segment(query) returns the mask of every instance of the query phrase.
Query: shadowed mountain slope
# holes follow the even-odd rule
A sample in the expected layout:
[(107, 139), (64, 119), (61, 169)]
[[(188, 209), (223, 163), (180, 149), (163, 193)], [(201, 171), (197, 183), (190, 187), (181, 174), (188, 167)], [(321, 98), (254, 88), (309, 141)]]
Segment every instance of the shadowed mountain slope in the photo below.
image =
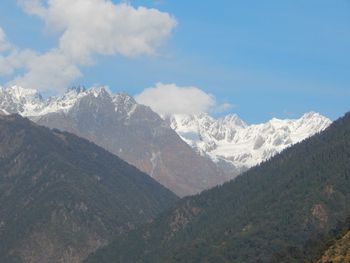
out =
[(17, 115), (4, 116), (0, 117), (0, 262), (39, 262), (43, 263), (68, 262), (80, 262), (90, 253), (109, 242), (111, 238), (150, 220), (173, 204), (177, 197), (150, 177), (131, 166), (114, 155), (86, 140), (66, 132), (54, 131), (37, 125)]

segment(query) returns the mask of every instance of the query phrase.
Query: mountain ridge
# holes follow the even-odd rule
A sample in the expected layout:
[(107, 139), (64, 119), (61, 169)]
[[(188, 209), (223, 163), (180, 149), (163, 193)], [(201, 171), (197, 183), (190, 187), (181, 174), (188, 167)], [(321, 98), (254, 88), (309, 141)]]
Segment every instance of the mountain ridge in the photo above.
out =
[(217, 120), (205, 113), (193, 115), (174, 115), (167, 118), (170, 125), (180, 136), (185, 141), (198, 152), (203, 155), (207, 155), (216, 163), (223, 161), (232, 166), (239, 171), (244, 171), (270, 158), (276, 154), (296, 143), (301, 141), (327, 128), (332, 123), (329, 119), (315, 112), (310, 112), (304, 114), (300, 119), (280, 119), (274, 118), (265, 123), (249, 125), (240, 119), (238, 115), (232, 113)]
[(20, 262), (68, 262), (74, 263), (80, 262), (90, 253), (99, 247), (107, 244), (113, 235), (118, 235), (141, 224), (153, 219), (157, 214), (171, 206), (178, 198), (170, 191), (148, 176), (102, 148), (75, 135), (42, 127), (19, 115), (14, 114), (6, 116), (0, 116), (0, 254), (1, 262), (7, 263)]
[[(249, 168), (260, 163), (293, 144), (322, 130), (330, 124), (330, 120), (315, 113), (311, 115), (318, 121), (307, 121), (294, 129), (300, 121), (282, 120), (274, 119), (265, 124), (255, 125), (249, 125), (244, 122), (235, 114), (231, 114), (219, 120), (215, 120), (207, 114), (188, 116), (175, 115), (168, 119), (163, 119), (148, 107), (137, 103), (134, 98), (125, 93), (112, 93), (107, 87), (93, 87), (89, 89), (82, 87), (71, 88), (61, 96), (44, 99), (36, 90), (27, 90), (17, 86), (5, 88), (0, 88), (0, 108), (10, 113), (18, 113), (31, 119), (41, 125), (71, 132), (94, 142), (120, 157), (150, 175), (162, 184), (180, 196), (192, 195), (214, 186), (219, 185), (235, 177)], [(301, 135), (292, 138), (292, 128)]]

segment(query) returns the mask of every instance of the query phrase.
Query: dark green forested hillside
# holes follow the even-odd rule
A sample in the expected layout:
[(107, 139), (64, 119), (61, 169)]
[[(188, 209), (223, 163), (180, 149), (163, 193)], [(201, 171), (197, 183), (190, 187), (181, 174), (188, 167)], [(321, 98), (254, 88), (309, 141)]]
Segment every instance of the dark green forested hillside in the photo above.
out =
[[(88, 258), (87, 263), (136, 262), (148, 263), (167, 262), (181, 262), (185, 263), (196, 262), (228, 262), (232, 263), (267, 262), (287, 262), (300, 262), (293, 254), (302, 253), (311, 240), (330, 232), (340, 222), (344, 221), (350, 213), (350, 113), (336, 121), (325, 131), (286, 150), (281, 154), (247, 172), (235, 180), (196, 196), (181, 200), (175, 208), (159, 217), (152, 223), (129, 233), (122, 238), (118, 238), (110, 245)], [(296, 253), (283, 253), (289, 251)]]
[(346, 263), (350, 262), (350, 216), (343, 222), (338, 222), (336, 226), (332, 230), (327, 233), (320, 233), (314, 236), (313, 238), (308, 240), (302, 249), (299, 249), (294, 247), (290, 247), (273, 255), (271, 262), (275, 263), (286, 262), (292, 262), (317, 263)]
[(50, 130), (32, 123), (28, 120), (16, 115), (0, 116), (0, 263), (17, 262), (49, 263), (62, 262), (80, 262), (91, 252), (109, 242), (111, 237), (119, 234), (151, 219), (161, 211), (173, 204), (177, 197), (145, 174), (94, 144), (68, 133)]

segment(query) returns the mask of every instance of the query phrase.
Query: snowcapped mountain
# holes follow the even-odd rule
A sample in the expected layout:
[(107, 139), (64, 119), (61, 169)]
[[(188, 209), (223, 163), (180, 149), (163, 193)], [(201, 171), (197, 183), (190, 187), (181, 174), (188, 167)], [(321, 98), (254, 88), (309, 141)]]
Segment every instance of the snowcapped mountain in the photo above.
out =
[(35, 90), (26, 89), (16, 86), (6, 88), (0, 88), (0, 108), (4, 114), (11, 113), (18, 113), (42, 125), (74, 133), (96, 143), (147, 173), (174, 192), (180, 196), (194, 194), (233, 178), (249, 168), (266, 160), (290, 146), (314, 134), (323, 130), (330, 125), (331, 121), (327, 118), (317, 113), (311, 112), (304, 115), (299, 119), (280, 120), (275, 118), (263, 124), (248, 125), (235, 114), (231, 114), (223, 118), (215, 119), (205, 113), (194, 115), (174, 115), (164, 120), (148, 107), (137, 103), (132, 97), (125, 93), (118, 93), (114, 94), (104, 87), (84, 88), (76, 88), (70, 89), (61, 96), (50, 98), (46, 100)]
[[(51, 97), (47, 100), (44, 100), (37, 90), (31, 89), (27, 89), (17, 86), (13, 86), (5, 88), (0, 87), (0, 108), (9, 112), (10, 113), (17, 113), (23, 116), (29, 117), (42, 116), (51, 113), (63, 112), (67, 113), (80, 99), (86, 96), (93, 96), (97, 98), (102, 93), (109, 93), (105, 87), (95, 87), (88, 89), (81, 87), (70, 89), (60, 97)], [(115, 97), (120, 96), (117, 93)]]
[(249, 125), (244, 122), (237, 115), (232, 114), (220, 119), (215, 119), (205, 113), (196, 115), (177, 115), (171, 116), (168, 120), (171, 126), (181, 137), (186, 142), (198, 152), (202, 155), (209, 155), (216, 163), (225, 163), (235, 167), (239, 171), (245, 170), (270, 158), (284, 149), (311, 136), (327, 128), (332, 123), (329, 119), (315, 112), (305, 113), (300, 119), (287, 119), (283, 120), (274, 118), (266, 123), (261, 124)]
[(43, 106), (43, 101), (42, 97), (38, 94), (36, 90), (28, 89), (24, 89), (17, 86), (6, 88), (0, 87), (0, 109), (5, 110), (10, 113), (19, 113), (25, 116), (29, 115), (34, 112), (38, 112)]
[(139, 104), (130, 96), (125, 93), (111, 93), (106, 87), (97, 87), (89, 89), (81, 88), (70, 89), (61, 96), (43, 99), (37, 91), (24, 89), (17, 86), (6, 88), (0, 88), (0, 109), (12, 113), (18, 113), (29, 118), (37, 123), (48, 127), (70, 132), (87, 139), (115, 154), (150, 175), (159, 182), (180, 196), (190, 195), (224, 182), (229, 179), (210, 158), (198, 154), (178, 136), (176, 132), (157, 114), (148, 107)]

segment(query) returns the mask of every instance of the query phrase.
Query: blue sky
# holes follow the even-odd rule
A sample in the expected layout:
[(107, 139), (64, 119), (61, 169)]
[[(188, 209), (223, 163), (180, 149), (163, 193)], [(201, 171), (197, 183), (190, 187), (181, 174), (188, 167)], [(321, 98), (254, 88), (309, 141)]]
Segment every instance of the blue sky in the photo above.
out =
[[(228, 102), (235, 106), (229, 111), (236, 113), (244, 120), (250, 123), (262, 122), (274, 117), (286, 118), (299, 116), (308, 111), (317, 111), (333, 119), (337, 118), (350, 109), (350, 1), (346, 0), (264, 0), (237, 0), (198, 1), (172, 0), (144, 1), (127, 1), (134, 7), (141, 6), (152, 7), (173, 15), (178, 23), (170, 37), (157, 52), (155, 56), (144, 55), (130, 58), (121, 55), (105, 56), (95, 56), (95, 65), (81, 67), (82, 76), (71, 83), (89, 86), (96, 84), (107, 85), (114, 91), (126, 91), (133, 95), (140, 93), (146, 88), (154, 86), (156, 82), (175, 83), (179, 86), (194, 86), (215, 96), (219, 104)], [(1, 0), (0, 5), (0, 24), (10, 42), (21, 48), (29, 48), (43, 53), (57, 44), (57, 35), (46, 28), (42, 20), (35, 16), (30, 16), (17, 6), (15, 0)], [(0, 76), (0, 83), (4, 84), (11, 80), (12, 75)]]

